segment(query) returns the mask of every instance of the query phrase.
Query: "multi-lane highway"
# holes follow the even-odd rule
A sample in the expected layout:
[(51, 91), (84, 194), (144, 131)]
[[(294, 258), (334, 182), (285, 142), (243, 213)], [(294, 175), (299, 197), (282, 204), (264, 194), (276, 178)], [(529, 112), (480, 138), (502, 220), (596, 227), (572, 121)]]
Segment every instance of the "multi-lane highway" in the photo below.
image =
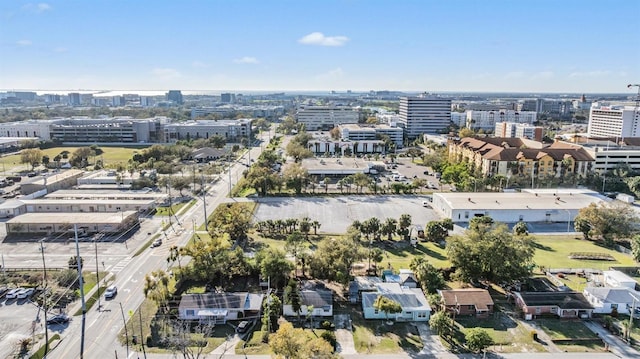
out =
[[(114, 283), (118, 288), (118, 295), (112, 300), (106, 301), (102, 300), (102, 307), (99, 311), (96, 305), (86, 313), (86, 319), (84, 353), (84, 358), (99, 359), (119, 357), (117, 358), (127, 358), (126, 348), (119, 344), (117, 336), (123, 327), (123, 319), (120, 304), (126, 318), (140, 306), (144, 299), (143, 290), (145, 274), (157, 269), (167, 269), (167, 262), (168, 248), (174, 245), (181, 246), (185, 245), (193, 234), (193, 224), (195, 220), (196, 227), (204, 223), (204, 204), (201, 196), (195, 205), (180, 216), (181, 229), (174, 232), (168, 232), (168, 240), (164, 240), (160, 247), (149, 249), (139, 256), (126, 258), (122, 261)], [(246, 154), (231, 167), (230, 174), (226, 173), (214, 184), (209, 187), (206, 199), (207, 214), (211, 213), (221, 202), (228, 201), (229, 181), (230, 176), (232, 185), (237, 181), (251, 159), (257, 158), (262, 151), (260, 147), (252, 147), (250, 154)], [(62, 333), (62, 341), (48, 357), (54, 359), (80, 358), (81, 344), (81, 316), (76, 316)], [(129, 358), (136, 358), (140, 354), (130, 351)]]

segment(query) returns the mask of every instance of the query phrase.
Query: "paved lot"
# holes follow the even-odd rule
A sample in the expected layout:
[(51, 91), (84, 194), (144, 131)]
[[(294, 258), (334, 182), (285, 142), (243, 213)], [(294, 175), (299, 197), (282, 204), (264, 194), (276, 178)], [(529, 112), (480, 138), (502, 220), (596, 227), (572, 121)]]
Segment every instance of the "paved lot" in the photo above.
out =
[[(9, 358), (12, 350), (16, 347), (15, 344), (22, 338), (31, 336), (33, 327), (36, 334), (44, 332), (44, 324), (43, 313), (39, 311), (37, 306), (27, 300), (6, 300), (3, 298), (0, 302), (0, 358)], [(34, 323), (39, 313), (39, 322)], [(64, 328), (57, 328), (58, 331)]]
[(438, 213), (431, 209), (423, 207), (422, 202), (428, 197), (417, 195), (383, 196), (374, 196), (362, 195), (360, 196), (349, 196), (310, 198), (260, 198), (255, 217), (259, 220), (308, 217), (321, 223), (321, 227), (317, 232), (330, 233), (344, 233), (350, 224), (356, 220), (363, 221), (375, 216), (383, 222), (387, 218), (393, 218), (397, 219), (404, 213), (411, 215), (413, 224), (419, 224), (423, 226), (429, 221), (441, 219)]

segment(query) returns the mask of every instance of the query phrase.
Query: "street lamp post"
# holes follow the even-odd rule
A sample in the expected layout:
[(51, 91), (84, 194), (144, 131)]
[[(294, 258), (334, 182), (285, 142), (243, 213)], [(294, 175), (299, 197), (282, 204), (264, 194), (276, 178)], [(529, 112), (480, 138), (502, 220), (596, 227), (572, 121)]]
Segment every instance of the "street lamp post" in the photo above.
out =
[(48, 311), (47, 304), (48, 299), (47, 296), (47, 280), (46, 263), (44, 255), (44, 247), (43, 243), (45, 239), (40, 240), (40, 249), (42, 257), (43, 267), (43, 306), (45, 326), (45, 343), (44, 356), (45, 358), (49, 350), (49, 340), (47, 320), (48, 320), (47, 315), (47, 309)]
[(567, 232), (570, 232), (571, 213), (568, 209), (565, 209), (565, 212), (566, 210), (568, 216), (567, 221)]
[(101, 304), (100, 299), (101, 295), (100, 290), (100, 281), (99, 272), (98, 259), (97, 242), (100, 236), (96, 235), (94, 238), (94, 250), (95, 254), (96, 272), (96, 282), (98, 293), (98, 305), (97, 309), (100, 313), (101, 309)]

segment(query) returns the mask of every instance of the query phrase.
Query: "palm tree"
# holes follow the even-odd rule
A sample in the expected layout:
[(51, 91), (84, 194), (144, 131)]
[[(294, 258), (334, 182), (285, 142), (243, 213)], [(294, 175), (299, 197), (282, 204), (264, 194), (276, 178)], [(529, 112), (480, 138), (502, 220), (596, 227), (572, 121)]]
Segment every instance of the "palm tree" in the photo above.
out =
[(314, 220), (311, 224), (314, 230), (314, 235), (317, 235), (317, 231), (321, 226), (320, 222), (316, 220)]
[(368, 223), (370, 233), (373, 235), (376, 240), (380, 240), (380, 230), (381, 224), (380, 220), (376, 217), (372, 217), (367, 221)]
[(393, 218), (387, 218), (384, 224), (381, 229), (381, 233), (387, 235), (387, 238), (390, 242), (392, 239), (392, 235), (396, 232), (397, 224), (397, 220)]
[(169, 276), (165, 271), (161, 270), (157, 270), (145, 275), (145, 283), (143, 289), (145, 297), (150, 299), (157, 303), (165, 312), (169, 309), (165, 306), (169, 297), (169, 288), (168, 290)]

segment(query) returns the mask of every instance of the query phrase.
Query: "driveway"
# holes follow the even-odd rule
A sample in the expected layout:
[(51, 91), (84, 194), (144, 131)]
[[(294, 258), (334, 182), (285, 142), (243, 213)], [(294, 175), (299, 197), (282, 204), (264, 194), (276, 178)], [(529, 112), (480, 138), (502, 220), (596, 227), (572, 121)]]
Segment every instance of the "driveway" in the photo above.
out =
[(343, 355), (348, 355), (357, 354), (354, 343), (350, 315), (348, 314), (334, 314), (334, 321), (336, 328), (336, 339), (338, 344), (337, 347), (337, 352)]
[(608, 344), (609, 351), (622, 358), (640, 358), (640, 352), (632, 348), (618, 337), (612, 334), (604, 328), (599, 324), (595, 322), (591, 321), (584, 321), (584, 324), (593, 332), (603, 339), (604, 342)]
[(440, 354), (447, 353), (446, 349), (442, 344), (438, 335), (432, 333), (430, 329), (426, 323), (420, 323), (416, 325), (423, 344), (423, 348), (420, 352), (419, 355), (436, 355)]

